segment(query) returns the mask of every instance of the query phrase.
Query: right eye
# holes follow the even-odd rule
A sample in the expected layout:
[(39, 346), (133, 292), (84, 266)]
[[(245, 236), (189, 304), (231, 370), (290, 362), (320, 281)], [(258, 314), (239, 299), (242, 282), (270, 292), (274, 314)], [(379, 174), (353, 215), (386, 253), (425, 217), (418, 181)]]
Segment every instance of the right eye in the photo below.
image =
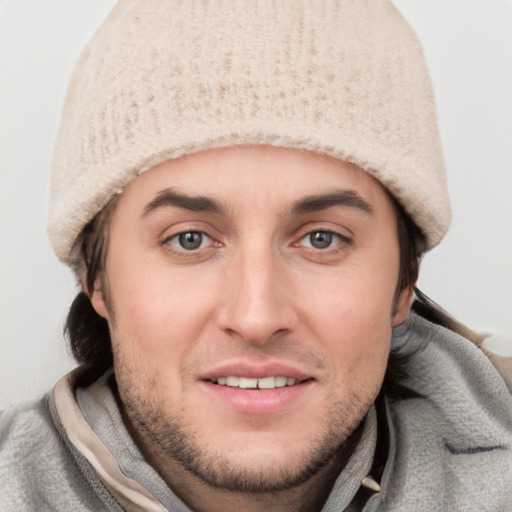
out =
[(335, 236), (332, 232), (326, 231), (316, 231), (309, 234), (304, 238), (305, 244), (311, 247), (318, 249), (325, 249), (330, 247), (333, 241), (333, 237)]
[(167, 238), (165, 242), (177, 249), (187, 251), (195, 251), (207, 247), (213, 243), (213, 239), (203, 232), (197, 231), (185, 231), (187, 232), (182, 232)]
[(321, 250), (331, 249), (348, 242), (348, 238), (338, 233), (327, 230), (315, 230), (305, 235), (301, 240), (303, 246), (314, 249)]

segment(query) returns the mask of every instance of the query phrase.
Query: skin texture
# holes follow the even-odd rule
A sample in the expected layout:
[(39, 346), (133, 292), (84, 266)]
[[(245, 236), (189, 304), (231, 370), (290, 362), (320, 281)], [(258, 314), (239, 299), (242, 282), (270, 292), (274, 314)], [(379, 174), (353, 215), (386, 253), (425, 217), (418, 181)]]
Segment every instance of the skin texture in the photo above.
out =
[[(321, 493), (339, 467), (345, 441), (360, 423), (380, 390), (389, 352), (392, 328), (405, 320), (412, 298), (411, 290), (404, 290), (395, 304), (393, 299), (399, 271), (399, 252), (395, 212), (380, 184), (359, 168), (335, 159), (302, 151), (266, 146), (242, 146), (207, 151), (160, 164), (132, 181), (121, 195), (111, 220), (106, 275), (91, 297), (95, 310), (109, 321), (113, 345), (115, 372), (126, 421), (144, 454), (178, 495), (195, 511), (320, 509)], [(229, 390), (227, 399), (210, 380), (219, 375), (280, 375), (287, 372), (300, 377), (301, 385), (264, 394), (256, 390)]]

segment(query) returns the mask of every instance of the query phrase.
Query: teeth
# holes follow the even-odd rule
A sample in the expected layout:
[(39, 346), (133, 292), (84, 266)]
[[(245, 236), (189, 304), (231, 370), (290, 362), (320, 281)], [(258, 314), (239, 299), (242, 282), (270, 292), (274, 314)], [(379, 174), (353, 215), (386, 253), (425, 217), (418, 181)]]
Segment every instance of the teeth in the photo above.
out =
[(237, 377), (228, 376), (230, 377), (226, 377), (226, 385), (234, 387), (238, 387), (239, 385), (239, 378)]
[(258, 379), (258, 388), (263, 389), (272, 389), (276, 386), (275, 385), (276, 378), (271, 376), (272, 377), (269, 377)]
[(258, 385), (258, 379), (254, 379), (241, 377), (240, 376), (238, 386), (245, 389), (252, 388), (256, 388)]
[(275, 386), (278, 387), (285, 387), (287, 384), (287, 378), (283, 377), (276, 377), (275, 382)]
[(216, 383), (220, 385), (226, 385), (229, 387), (238, 387), (244, 389), (271, 389), (294, 385), (297, 383), (297, 379), (293, 378), (288, 378), (280, 376), (274, 377), (272, 376), (258, 379), (254, 378), (237, 377), (233, 376), (229, 376), (225, 377), (220, 377), (216, 379)]

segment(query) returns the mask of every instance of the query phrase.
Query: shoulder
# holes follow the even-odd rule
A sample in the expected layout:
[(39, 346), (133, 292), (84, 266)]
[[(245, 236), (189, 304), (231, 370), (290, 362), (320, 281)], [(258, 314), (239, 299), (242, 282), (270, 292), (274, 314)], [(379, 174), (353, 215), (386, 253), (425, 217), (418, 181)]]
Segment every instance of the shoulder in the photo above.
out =
[(46, 397), (39, 400), (18, 405), (12, 406), (5, 410), (0, 412), (0, 468), (4, 467), (5, 463), (9, 460), (11, 456), (15, 457), (24, 456), (28, 454), (34, 454), (34, 448), (36, 451), (36, 456), (38, 451), (44, 448), (49, 437), (53, 437), (54, 429), (48, 410)]
[(512, 357), (506, 357), (502, 356), (489, 352), (487, 355), (494, 366), (499, 372), (506, 384), (510, 392), (512, 393)]
[(512, 393), (512, 354), (510, 349), (512, 346), (512, 340), (499, 335), (489, 335), (484, 338), (482, 344), (482, 349), (493, 365), (498, 371), (502, 377), (511, 393)]
[[(412, 317), (412, 324), (417, 327), (421, 324), (422, 335), (428, 339), (439, 338), (443, 344), (447, 339), (449, 344), (453, 344), (453, 339), (458, 338), (462, 340), (465, 345), (472, 345), (479, 350), (472, 352), (483, 354), (499, 374), (510, 392), (512, 393), (512, 340), (499, 335), (481, 333), (473, 330), (449, 314), (418, 290), (416, 292), (418, 296), (414, 302), (409, 321)], [(505, 350), (506, 355), (502, 355)]]
[(94, 494), (83, 477), (53, 422), (49, 407), (49, 398), (45, 397), (39, 400), (11, 407), (0, 413), (0, 511), (47, 510), (89, 510), (86, 502), (95, 501)]
[[(453, 386), (459, 399), (472, 399), (476, 397), (488, 397), (490, 406), (512, 410), (512, 399), (510, 392), (512, 381), (512, 358), (499, 356), (490, 350), (487, 341), (491, 337), (474, 333), (467, 328), (462, 332), (459, 324), (453, 328), (440, 325), (412, 311), (407, 321), (394, 332), (394, 347), (402, 351), (413, 353), (411, 372), (411, 378), (415, 386), (422, 387), (426, 394), (444, 399), (455, 397), (448, 392)], [(502, 398), (497, 403), (492, 397)]]
[(407, 344), (416, 345), (419, 349), (412, 361), (411, 383), (421, 392), (433, 402), (438, 402), (441, 411), (446, 414), (450, 413), (462, 415), (461, 403), (466, 411), (471, 410), (473, 418), (491, 418), (507, 432), (512, 432), (512, 399), (508, 386), (511, 374), (511, 360), (498, 356), (485, 349), (485, 337), (467, 337), (419, 316), (413, 315), (406, 334)]
[(502, 376), (486, 353), (476, 344), (452, 331), (412, 313), (406, 323), (395, 330), (393, 342), (394, 348), (411, 354), (408, 367), (409, 375), (403, 383), (416, 394), (414, 398), (394, 401), (388, 400), (388, 420), (392, 439), (387, 478), (383, 479), (380, 500), (386, 500), (394, 506), (385, 510), (472, 510), (485, 511), (508, 510), (512, 499), (512, 491), (509, 484), (512, 478), (512, 398)]

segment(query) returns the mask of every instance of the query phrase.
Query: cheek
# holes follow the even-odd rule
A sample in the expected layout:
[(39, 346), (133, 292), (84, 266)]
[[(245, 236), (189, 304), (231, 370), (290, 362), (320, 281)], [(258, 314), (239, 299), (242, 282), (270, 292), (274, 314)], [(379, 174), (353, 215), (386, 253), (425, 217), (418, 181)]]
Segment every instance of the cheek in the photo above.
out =
[(392, 316), (395, 281), (392, 274), (368, 267), (364, 269), (351, 267), (339, 272), (328, 280), (323, 280), (324, 286), (318, 286), (311, 292), (312, 287), (307, 287), (308, 293), (304, 289), (302, 295), (304, 299), (302, 315), (306, 322), (307, 328), (314, 332), (317, 338), (322, 340), (325, 348), (332, 358), (333, 363), (337, 366), (340, 379), (362, 384), (366, 380), (382, 379), (384, 373), (390, 348), (392, 328)]
[(203, 279), (196, 279), (183, 276), (179, 273), (172, 273), (161, 266), (137, 264), (132, 263), (130, 272), (118, 265), (109, 280), (115, 316), (115, 325), (116, 337), (123, 341), (123, 350), (141, 354), (146, 358), (150, 358), (156, 366), (163, 364), (170, 359), (178, 361), (193, 349), (205, 324), (205, 319), (210, 316), (213, 301), (208, 291), (215, 288)]

